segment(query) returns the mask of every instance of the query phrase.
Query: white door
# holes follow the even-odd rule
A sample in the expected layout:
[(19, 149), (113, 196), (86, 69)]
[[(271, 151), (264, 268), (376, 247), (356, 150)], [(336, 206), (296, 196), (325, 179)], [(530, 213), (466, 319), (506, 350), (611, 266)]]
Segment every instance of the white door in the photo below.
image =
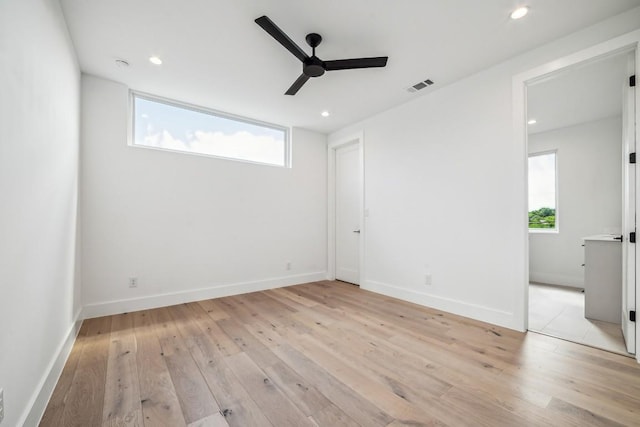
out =
[[(625, 180), (623, 199), (623, 225), (625, 234), (623, 238), (623, 277), (621, 326), (628, 353), (636, 353), (636, 323), (630, 321), (630, 311), (635, 311), (636, 289), (636, 244), (629, 243), (629, 233), (636, 231), (636, 180), (640, 177), (637, 170), (638, 164), (630, 166), (628, 154), (636, 152), (635, 135), (635, 88), (630, 88), (628, 80), (624, 85), (623, 111), (622, 115), (623, 125), (623, 153), (625, 153), (624, 164), (624, 182)], [(634, 53), (629, 55), (629, 75), (634, 73), (635, 66)]]
[(353, 144), (335, 149), (335, 212), (336, 216), (335, 237), (336, 248), (335, 253), (335, 277), (339, 280), (359, 285), (361, 223), (360, 225), (361, 178), (359, 148), (359, 144)]

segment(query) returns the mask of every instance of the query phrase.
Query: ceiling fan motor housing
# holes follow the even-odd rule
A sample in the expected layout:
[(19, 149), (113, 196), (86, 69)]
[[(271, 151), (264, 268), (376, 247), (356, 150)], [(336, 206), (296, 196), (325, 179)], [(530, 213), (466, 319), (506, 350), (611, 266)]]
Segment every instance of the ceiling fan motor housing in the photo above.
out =
[(324, 62), (315, 56), (311, 56), (303, 62), (303, 74), (309, 77), (319, 77), (325, 73), (325, 69)]

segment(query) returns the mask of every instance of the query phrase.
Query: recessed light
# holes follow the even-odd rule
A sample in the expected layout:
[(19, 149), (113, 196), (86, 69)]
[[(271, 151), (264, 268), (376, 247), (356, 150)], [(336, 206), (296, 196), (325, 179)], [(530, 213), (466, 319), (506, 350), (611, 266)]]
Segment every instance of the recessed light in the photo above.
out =
[(535, 119), (530, 119), (527, 123), (529, 124), (527, 125), (532, 125), (537, 123), (537, 120)]
[(129, 64), (127, 61), (120, 59), (116, 59), (118, 60), (115, 60), (116, 65), (120, 68), (125, 68), (129, 66)]
[(511, 19), (515, 20), (519, 19), (523, 17), (528, 14), (529, 9), (527, 6), (523, 6), (516, 9), (510, 14)]
[(152, 64), (157, 65), (161, 65), (163, 61), (157, 56), (153, 56), (149, 57), (149, 60)]
[(331, 114), (327, 111), (323, 111), (321, 114), (322, 117), (327, 117)]

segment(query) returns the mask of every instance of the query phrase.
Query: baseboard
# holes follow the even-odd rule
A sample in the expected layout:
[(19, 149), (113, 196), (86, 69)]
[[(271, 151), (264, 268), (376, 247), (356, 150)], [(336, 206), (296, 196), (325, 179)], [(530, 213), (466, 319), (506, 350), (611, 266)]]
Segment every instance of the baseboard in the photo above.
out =
[(517, 323), (512, 312), (503, 311), (466, 302), (411, 290), (391, 285), (373, 281), (366, 281), (360, 288), (403, 300), (458, 315), (512, 329), (518, 330)]
[(584, 288), (584, 281), (583, 277), (577, 277), (573, 276), (549, 273), (529, 271), (529, 280), (533, 282), (578, 288)]
[(38, 425), (42, 417), (60, 376), (74, 344), (82, 322), (79, 310), (74, 317), (74, 321), (65, 338), (59, 347), (43, 376), (32, 398), (27, 410), (21, 419), (18, 425), (26, 427), (30, 427)]
[(82, 315), (85, 319), (168, 306), (173, 305), (207, 299), (216, 298), (271, 289), (305, 283), (326, 280), (327, 271), (318, 272), (287, 276), (256, 281), (227, 284), (220, 286), (192, 290), (181, 292), (168, 293), (137, 298), (104, 302), (84, 305)]

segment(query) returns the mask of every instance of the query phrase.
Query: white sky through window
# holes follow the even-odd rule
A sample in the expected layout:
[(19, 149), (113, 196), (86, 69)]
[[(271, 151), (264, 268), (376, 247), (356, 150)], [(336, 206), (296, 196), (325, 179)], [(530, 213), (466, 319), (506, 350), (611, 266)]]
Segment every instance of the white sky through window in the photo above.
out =
[(528, 211), (532, 211), (544, 207), (556, 209), (556, 152), (536, 155), (531, 155), (528, 160), (528, 170), (529, 192)]
[(286, 130), (221, 116), (210, 113), (135, 96), (134, 139), (135, 145), (236, 159), (282, 166), (286, 166)]

